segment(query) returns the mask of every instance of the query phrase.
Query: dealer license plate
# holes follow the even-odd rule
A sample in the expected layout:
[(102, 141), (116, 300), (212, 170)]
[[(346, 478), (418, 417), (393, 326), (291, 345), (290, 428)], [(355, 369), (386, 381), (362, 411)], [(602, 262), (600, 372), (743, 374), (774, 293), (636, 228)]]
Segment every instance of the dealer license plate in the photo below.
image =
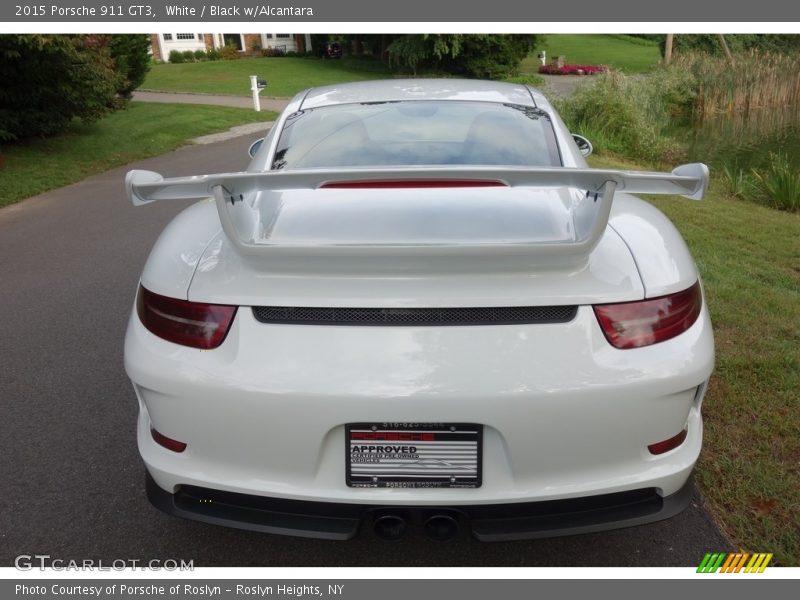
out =
[(410, 488), (476, 488), (481, 486), (482, 425), (458, 423), (354, 423), (346, 425), (346, 482), (349, 487)]

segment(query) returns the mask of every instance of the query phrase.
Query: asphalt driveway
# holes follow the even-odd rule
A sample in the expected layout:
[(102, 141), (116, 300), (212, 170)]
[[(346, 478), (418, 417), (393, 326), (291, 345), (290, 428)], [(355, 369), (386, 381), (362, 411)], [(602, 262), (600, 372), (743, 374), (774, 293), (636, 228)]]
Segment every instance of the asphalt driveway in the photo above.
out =
[(45, 554), (64, 559), (193, 559), (196, 566), (565, 566), (576, 565), (697, 566), (705, 552), (732, 550), (697, 499), (687, 511), (668, 521), (614, 532), (528, 542), (481, 544), (464, 537), (445, 544), (432, 542), (415, 533), (397, 543), (380, 542), (369, 531), (347, 543), (284, 538), (222, 528), (170, 518), (149, 506), (143, 491), (144, 473), (135, 444), (136, 401), (122, 367), (123, 337), (139, 275), (149, 250), (162, 228), (185, 203), (162, 203), (134, 209), (124, 198), (122, 180), (128, 168), (150, 168), (168, 176), (239, 170), (247, 164), (247, 146), (258, 136), (250, 135), (213, 144), (193, 146), (102, 174), (0, 210), (0, 296), (3, 316), (0, 343), (0, 411), (2, 429), (0, 465), (0, 565), (10, 566), (19, 554)]

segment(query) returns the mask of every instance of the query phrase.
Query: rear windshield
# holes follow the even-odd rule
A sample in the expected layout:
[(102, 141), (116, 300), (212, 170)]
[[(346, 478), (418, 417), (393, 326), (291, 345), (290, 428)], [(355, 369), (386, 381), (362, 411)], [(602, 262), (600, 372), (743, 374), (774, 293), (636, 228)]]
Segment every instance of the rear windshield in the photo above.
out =
[(534, 107), (509, 104), (455, 101), (406, 101), (339, 105), (299, 111), (289, 117), (281, 134), (271, 169), (315, 168), (357, 166), (470, 165), (557, 166), (561, 164), (552, 124), (547, 113)]

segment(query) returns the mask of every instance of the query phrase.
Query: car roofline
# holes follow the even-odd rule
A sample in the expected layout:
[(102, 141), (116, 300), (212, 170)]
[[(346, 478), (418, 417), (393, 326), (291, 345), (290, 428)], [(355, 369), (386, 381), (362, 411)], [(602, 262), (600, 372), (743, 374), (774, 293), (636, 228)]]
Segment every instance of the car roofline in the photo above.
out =
[(444, 78), (440, 79), (422, 79), (402, 79), (376, 80), (328, 85), (309, 89), (304, 92), (299, 109), (304, 110), (328, 106), (367, 102), (385, 102), (423, 100), (462, 101), (474, 101), (508, 103), (534, 107), (538, 106), (537, 97), (541, 99), (541, 93), (523, 84), (518, 84), (480, 80)]

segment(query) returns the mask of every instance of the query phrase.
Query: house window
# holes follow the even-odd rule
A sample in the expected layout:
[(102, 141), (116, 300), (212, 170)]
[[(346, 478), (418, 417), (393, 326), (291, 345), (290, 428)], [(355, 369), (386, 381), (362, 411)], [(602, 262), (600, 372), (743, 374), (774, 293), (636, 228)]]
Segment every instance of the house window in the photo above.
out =
[(266, 39), (272, 39), (274, 34), (268, 33), (264, 35)]
[(285, 39), (286, 38), (291, 38), (292, 36), (292, 34), (276, 34), (276, 37)]
[(223, 34), (224, 45), (234, 45), (238, 51), (243, 51), (243, 40), (241, 34)]
[(194, 40), (195, 38), (195, 34), (187, 33), (177, 33), (176, 35), (176, 39), (179, 40)]
[(164, 41), (172, 41), (172, 34), (170, 33), (164, 33), (163, 36)]

